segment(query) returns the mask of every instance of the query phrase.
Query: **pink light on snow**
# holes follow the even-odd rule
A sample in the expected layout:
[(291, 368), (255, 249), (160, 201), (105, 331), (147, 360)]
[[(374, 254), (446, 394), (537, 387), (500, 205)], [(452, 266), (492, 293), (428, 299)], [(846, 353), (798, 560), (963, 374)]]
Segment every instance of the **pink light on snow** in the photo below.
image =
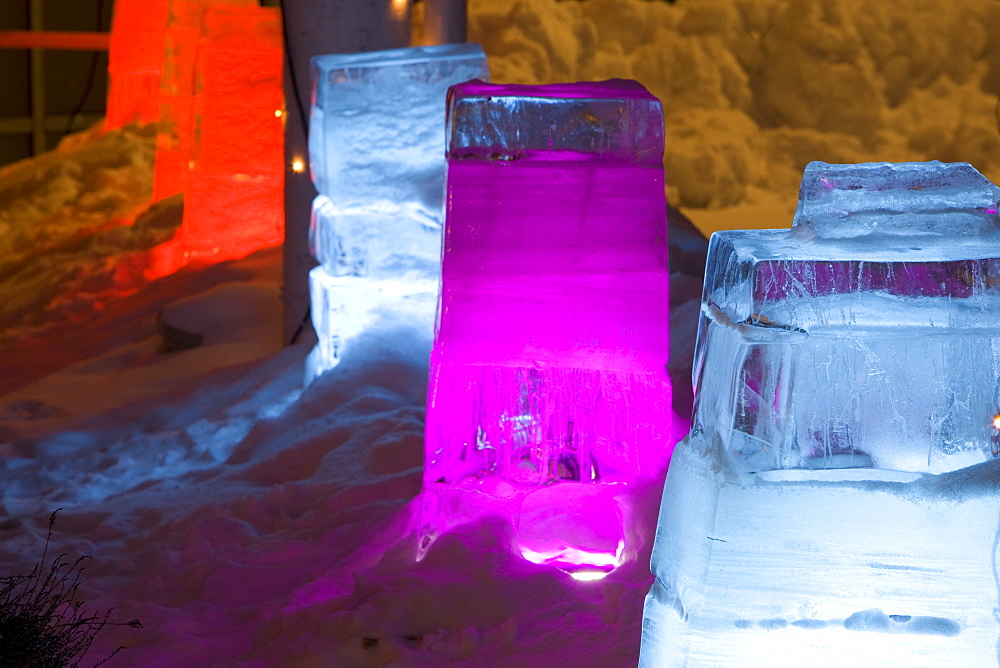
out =
[(620, 563), (624, 534), (620, 501), (625, 484), (660, 471), (672, 450), (670, 386), (665, 367), (668, 356), (668, 287), (661, 103), (636, 82), (615, 80), (606, 82), (532, 86), (493, 85), (473, 80), (449, 90), (447, 200), (440, 301), (429, 388), (420, 556), (440, 533), (485, 513), (505, 513), (513, 519), (519, 549), (526, 558), (575, 570), (609, 570)]

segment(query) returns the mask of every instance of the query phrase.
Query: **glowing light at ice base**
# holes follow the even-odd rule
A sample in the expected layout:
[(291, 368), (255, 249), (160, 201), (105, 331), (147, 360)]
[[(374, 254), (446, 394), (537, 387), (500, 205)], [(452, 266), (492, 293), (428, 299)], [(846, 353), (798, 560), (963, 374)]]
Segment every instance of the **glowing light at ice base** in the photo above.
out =
[(661, 103), (636, 82), (618, 81), (540, 86), (493, 85), (474, 81), (453, 87), (449, 94), (447, 201), (439, 315), (431, 363), (426, 429), (426, 455), (419, 555), (439, 534), (486, 513), (502, 513), (513, 519), (518, 549), (526, 558), (574, 571), (607, 571), (620, 564), (623, 543), (622, 498), (630, 481), (656, 473), (666, 462), (671, 446), (671, 393), (665, 366), (668, 356), (668, 289)]
[[(439, 276), (444, 165), (444, 128), (445, 98), (449, 85), (487, 75), (486, 56), (477, 44), (454, 44), (342, 55), (322, 55), (310, 60), (313, 83), (309, 133), (309, 169), (319, 195), (313, 203), (309, 247), (320, 265), (310, 272), (311, 318), (319, 339), (306, 364), (307, 382), (337, 365), (355, 340), (366, 333), (396, 331), (395, 337), (423, 340), (430, 348)], [(408, 2), (394, 4), (408, 11)]]
[(1000, 636), (997, 519), (1000, 514), (1000, 456), (993, 424), (1000, 400), (1000, 223), (995, 213), (1000, 190), (967, 164), (930, 163), (810, 164), (805, 171), (792, 229), (718, 232), (711, 238), (694, 372), (696, 399), (691, 434), (676, 448), (666, 482), (652, 561), (655, 582), (645, 602), (641, 666), (781, 665), (878, 665), (965, 666), (995, 664)]

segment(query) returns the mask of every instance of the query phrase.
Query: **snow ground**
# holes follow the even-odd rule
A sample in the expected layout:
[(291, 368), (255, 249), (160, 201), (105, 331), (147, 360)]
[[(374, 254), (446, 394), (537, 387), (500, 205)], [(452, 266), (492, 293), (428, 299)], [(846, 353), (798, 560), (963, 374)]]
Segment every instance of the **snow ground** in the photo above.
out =
[[(91, 605), (115, 608), (118, 619), (140, 618), (145, 629), (109, 628), (102, 633), (90, 659), (122, 643), (130, 648), (113, 660), (121, 665), (376, 665), (397, 659), (399, 665), (569, 665), (628, 665), (637, 657), (642, 598), (649, 583), (647, 532), (655, 525), (658, 480), (636, 490), (632, 539), (644, 552), (601, 582), (578, 582), (558, 570), (527, 563), (512, 550), (510, 527), (499, 516), (438, 540), (422, 563), (414, 563), (416, 543), (410, 499), (420, 490), (427, 342), (388, 333), (371, 339), (363, 357), (348, 360), (303, 392), (301, 383), (308, 342), (281, 350), (276, 339), (279, 251), (271, 248), (242, 261), (178, 273), (122, 300), (79, 331), (80, 360), (0, 396), (0, 514), (0, 552), (6, 565), (27, 569), (41, 548), (47, 514), (60, 506), (53, 549), (95, 556), (87, 567), (85, 591)], [(166, 353), (156, 327), (156, 312), (206, 336), (201, 347)], [(19, 348), (18, 355), (45, 357), (52, 341)], [(101, 351), (100, 340), (111, 330), (118, 331)]]
[[(580, 583), (559, 571), (525, 562), (511, 548), (511, 528), (495, 517), (438, 540), (424, 561), (415, 564), (412, 498), (420, 489), (427, 342), (385, 332), (360, 355), (303, 391), (302, 362), (313, 341), (282, 349), (278, 336), (280, 252), (273, 248), (237, 262), (184, 270), (143, 287), (132, 271), (147, 250), (167, 237), (179, 221), (180, 201), (166, 202), (132, 226), (124, 225), (148, 204), (153, 139), (141, 130), (75, 136), (58, 152), (0, 170), (0, 563), (12, 572), (29, 569), (41, 552), (49, 512), (61, 506), (52, 549), (92, 555), (83, 590), (92, 607), (114, 607), (117, 620), (142, 619), (145, 629), (107, 628), (85, 663), (93, 663), (119, 644), (130, 646), (109, 665), (507, 665), (632, 666), (638, 655), (642, 598), (651, 580), (647, 565), (659, 494), (658, 480), (635, 488), (628, 527), (637, 555), (602, 581)], [(942, 17), (939, 3), (792, 2), (788, 0), (679, 0), (674, 4), (636, 0), (471, 0), (470, 37), (485, 44), (495, 80), (525, 82), (634, 77), (666, 102), (669, 195), (702, 229), (788, 225), (801, 169), (809, 159), (839, 161), (922, 159), (967, 160), (996, 178), (1000, 159), (993, 104), (1000, 89), (1000, 50), (992, 33), (1000, 3), (957, 0)], [(672, 258), (685, 267), (674, 279), (673, 373), (681, 383), (689, 364), (697, 309), (699, 241), (689, 234)], [(166, 352), (157, 319), (205, 335), (200, 347)]]

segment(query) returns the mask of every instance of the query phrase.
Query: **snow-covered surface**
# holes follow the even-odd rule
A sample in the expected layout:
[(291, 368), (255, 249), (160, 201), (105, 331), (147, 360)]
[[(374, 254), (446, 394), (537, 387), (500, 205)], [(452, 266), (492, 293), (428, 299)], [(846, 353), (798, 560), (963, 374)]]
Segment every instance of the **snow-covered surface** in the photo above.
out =
[(812, 159), (833, 163), (936, 160), (970, 162), (994, 182), (1000, 181), (1000, 135), (995, 109), (1000, 87), (1000, 42), (993, 27), (1000, 21), (1000, 4), (987, 0), (954, 0), (945, 12), (937, 1), (871, 3), (866, 0), (803, 2), (796, 0), (678, 0), (674, 3), (640, 0), (470, 0), (470, 39), (485, 46), (494, 82), (538, 83), (623, 77), (639, 80), (665, 104), (668, 199), (687, 212), (702, 230), (788, 226), (802, 169)]
[[(277, 340), (279, 252), (274, 248), (242, 261), (174, 275), (120, 301), (64, 341), (46, 340), (17, 348), (18, 355), (43, 357), (53, 345), (79, 346), (81, 360), (14, 389), (8, 376), (0, 403), (1, 553), (5, 568), (27, 568), (40, 551), (47, 512), (61, 506), (53, 549), (94, 555), (86, 574), (86, 595), (95, 606), (115, 607), (118, 619), (140, 618), (145, 629), (105, 629), (93, 655), (121, 643), (131, 648), (114, 660), (120, 665), (213, 665), (251, 659), (251, 665), (374, 665), (397, 657), (405, 665), (560, 662), (572, 646), (584, 665), (626, 665), (637, 657), (642, 596), (649, 583), (646, 553), (602, 582), (582, 583), (557, 570), (527, 563), (512, 548), (512, 530), (499, 518), (483, 521), (438, 540), (421, 563), (414, 562), (416, 543), (410, 500), (420, 489), (427, 343), (373, 338), (358, 354), (302, 392), (303, 362), (308, 344), (281, 350)], [(176, 326), (206, 335), (200, 348), (165, 353), (156, 329), (157, 313)], [(652, 531), (660, 485), (653, 483), (639, 493), (635, 531)]]
[[(280, 252), (273, 248), (237, 262), (184, 270), (139, 289), (143, 252), (169, 235), (180, 221), (178, 201), (165, 202), (130, 227), (119, 225), (145, 208), (151, 183), (152, 136), (129, 128), (113, 134), (76, 136), (65, 150), (0, 170), (0, 563), (4, 572), (26, 571), (40, 554), (49, 512), (61, 506), (52, 549), (90, 555), (83, 592), (93, 606), (114, 607), (116, 619), (141, 618), (145, 629), (106, 628), (89, 659), (93, 661), (120, 643), (130, 646), (109, 665), (439, 665), (632, 665), (638, 656), (642, 599), (650, 583), (648, 556), (660, 493), (658, 481), (636, 487), (627, 524), (636, 555), (602, 581), (580, 582), (557, 570), (528, 563), (511, 549), (512, 530), (497, 518), (477, 522), (436, 541), (425, 559), (416, 564), (412, 504), (421, 480), (427, 342), (384, 334), (303, 392), (303, 364), (311, 339), (284, 350), (278, 338)], [(808, 4), (783, 0), (679, 0), (674, 4), (636, 0), (471, 0), (470, 38), (485, 45), (494, 80), (528, 83), (628, 76), (640, 80), (666, 102), (668, 194), (704, 227), (788, 225), (801, 169), (808, 160), (968, 160), (995, 181), (1000, 155), (992, 98), (1000, 89), (999, 49), (991, 32), (1000, 4), (956, 0), (944, 14), (936, 2), (873, 5), (857, 0)], [(683, 377), (693, 340), (697, 301), (674, 299), (671, 367)], [(672, 278), (672, 295), (697, 295), (698, 242), (687, 240), (675, 256), (694, 270)], [(203, 336), (199, 347), (166, 352), (157, 320)]]

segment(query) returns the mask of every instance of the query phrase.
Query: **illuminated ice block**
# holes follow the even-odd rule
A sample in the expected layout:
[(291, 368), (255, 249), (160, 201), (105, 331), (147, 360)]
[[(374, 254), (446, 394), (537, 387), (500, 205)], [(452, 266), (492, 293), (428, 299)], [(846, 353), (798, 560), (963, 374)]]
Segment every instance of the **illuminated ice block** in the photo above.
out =
[(143, 125), (157, 121), (160, 115), (158, 97), (164, 64), (168, 0), (116, 0), (114, 10), (109, 53), (109, 80), (107, 104), (106, 128), (110, 130), (133, 122)]
[(149, 277), (170, 273), (192, 260), (213, 262), (241, 258), (259, 249), (280, 244), (283, 240), (284, 148), (282, 73), (283, 57), (280, 11), (272, 7), (261, 7), (256, 0), (169, 0), (165, 42), (166, 52), (158, 99), (160, 113), (153, 192), (154, 201), (183, 192), (184, 204), (183, 221), (174, 239), (153, 249)]
[(348, 342), (378, 321), (382, 327), (405, 322), (430, 345), (440, 272), (442, 203), (444, 175), (444, 125), (446, 92), (451, 85), (488, 74), (482, 47), (474, 44), (453, 44), (344, 55), (322, 55), (310, 60), (313, 82), (309, 140), (311, 174), (319, 195), (314, 202), (310, 230), (310, 250), (321, 265), (311, 273), (312, 319), (320, 341), (307, 362), (307, 381), (335, 366)]
[(449, 93), (447, 197), (440, 305), (430, 371), (420, 552), (447, 529), (488, 512), (506, 513), (514, 520), (520, 552), (531, 561), (557, 564), (567, 569), (610, 569), (619, 563), (624, 542), (620, 497), (626, 484), (661, 470), (671, 450), (671, 392), (665, 366), (668, 359), (668, 313), (667, 234), (662, 161), (663, 125), (661, 103), (636, 82), (616, 81), (540, 86), (492, 85), (477, 81), (454, 86)]
[(209, 4), (203, 14), (195, 60), (195, 79), (192, 102), (192, 137), (188, 168), (184, 180), (185, 204), (181, 234), (188, 257), (237, 259), (259, 249), (280, 244), (284, 236), (284, 142), (282, 74), (283, 58), (280, 10), (270, 7)]
[(696, 406), (690, 435), (675, 450), (665, 487), (652, 563), (655, 582), (646, 600), (640, 665), (647, 666), (780, 665), (864, 665), (951, 666), (996, 665), (1000, 635), (1000, 551), (1000, 221), (997, 210), (1000, 190), (967, 164), (926, 163), (835, 165), (812, 163), (806, 168), (792, 229), (718, 232), (711, 238), (694, 371)]
[(322, 55), (311, 58), (312, 96), (309, 129), (309, 154), (312, 179), (317, 191), (330, 197), (343, 216), (356, 210), (365, 213), (384, 206), (389, 214), (408, 205), (421, 207), (428, 224), (440, 227), (443, 172), (445, 96), (450, 85), (487, 76), (486, 58), (479, 44), (464, 43), (359, 53)]
[(183, 191), (194, 139), (193, 125), (195, 88), (198, 75), (196, 60), (206, 11), (210, 6), (216, 10), (259, 7), (257, 0), (167, 0), (167, 14), (164, 41), (164, 61), (158, 96), (159, 116), (156, 163), (154, 175), (154, 200), (158, 201)]

